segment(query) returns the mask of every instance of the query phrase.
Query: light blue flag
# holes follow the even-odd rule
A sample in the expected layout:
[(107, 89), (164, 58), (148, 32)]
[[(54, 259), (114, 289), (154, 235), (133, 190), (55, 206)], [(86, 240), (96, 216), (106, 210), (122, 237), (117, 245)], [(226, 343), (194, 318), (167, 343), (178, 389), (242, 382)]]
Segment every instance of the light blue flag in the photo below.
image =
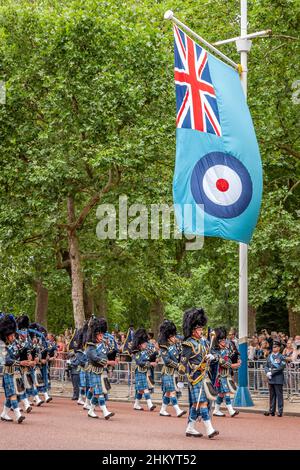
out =
[(175, 211), (179, 229), (187, 234), (214, 236), (246, 243), (250, 241), (259, 215), (262, 193), (262, 168), (258, 146), (252, 121), (237, 72), (204, 50), (176, 26), (174, 26), (175, 48), (175, 73), (177, 116), (176, 145), (176, 161), (173, 185)]

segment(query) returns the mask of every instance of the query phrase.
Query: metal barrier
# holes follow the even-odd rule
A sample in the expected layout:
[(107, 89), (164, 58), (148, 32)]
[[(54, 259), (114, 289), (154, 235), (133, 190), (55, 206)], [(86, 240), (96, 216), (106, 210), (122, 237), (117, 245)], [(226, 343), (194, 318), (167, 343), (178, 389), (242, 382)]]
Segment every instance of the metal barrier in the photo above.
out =
[[(108, 367), (108, 375), (112, 388), (113, 396), (120, 398), (132, 399), (135, 393), (134, 380), (134, 363), (130, 362), (118, 362), (117, 367)], [(268, 382), (264, 369), (266, 361), (261, 360), (259, 361), (248, 361), (248, 379), (249, 389), (255, 397), (265, 397), (269, 395)], [(71, 389), (71, 372), (66, 359), (60, 358), (56, 358), (51, 362), (50, 369), (50, 376), (53, 388), (59, 388), (60, 394)], [(288, 363), (284, 371), (285, 378), (283, 387), (284, 397), (292, 402), (300, 401), (300, 362)], [(159, 362), (152, 372), (152, 376), (154, 380), (156, 393), (161, 394), (161, 371), (163, 364)], [(183, 393), (184, 397), (188, 391), (186, 385)], [(235, 377), (237, 383), (237, 371), (235, 371)], [(0, 367), (0, 377), (1, 375), (1, 365)]]
[[(248, 361), (248, 378), (249, 390), (254, 394), (261, 396), (265, 396), (269, 394), (268, 384), (268, 380), (265, 373), (264, 369), (266, 362), (265, 360), (261, 360), (257, 361)], [(284, 370), (284, 382), (283, 389), (284, 397), (291, 401), (296, 401), (300, 400), (300, 362), (289, 362)]]
[[(119, 362), (117, 366), (113, 368), (109, 367), (108, 372), (109, 379), (112, 385), (117, 385), (121, 386), (125, 397), (134, 397), (134, 369), (131, 362)], [(264, 369), (266, 361), (248, 361), (248, 377), (249, 389), (254, 395), (263, 397), (268, 395), (268, 381)], [(300, 400), (300, 363), (289, 363), (284, 371), (285, 380), (283, 389), (285, 398), (291, 401)], [(51, 377), (53, 380), (70, 381), (70, 373), (66, 365), (66, 361), (60, 360), (53, 368), (51, 365)], [(161, 371), (163, 364), (159, 362), (152, 372), (156, 388), (161, 387)], [(237, 372), (235, 371), (236, 382), (237, 380)]]

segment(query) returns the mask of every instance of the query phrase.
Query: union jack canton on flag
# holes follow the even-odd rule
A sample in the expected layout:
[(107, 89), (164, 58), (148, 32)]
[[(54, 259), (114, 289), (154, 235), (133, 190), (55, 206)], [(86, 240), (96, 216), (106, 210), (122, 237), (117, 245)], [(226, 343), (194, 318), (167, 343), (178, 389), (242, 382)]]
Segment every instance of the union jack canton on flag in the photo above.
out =
[(176, 124), (178, 128), (188, 128), (210, 133), (220, 136), (222, 135), (219, 115), (215, 91), (212, 82), (209, 69), (207, 52), (175, 25), (174, 26), (175, 48), (175, 74), (177, 115)]

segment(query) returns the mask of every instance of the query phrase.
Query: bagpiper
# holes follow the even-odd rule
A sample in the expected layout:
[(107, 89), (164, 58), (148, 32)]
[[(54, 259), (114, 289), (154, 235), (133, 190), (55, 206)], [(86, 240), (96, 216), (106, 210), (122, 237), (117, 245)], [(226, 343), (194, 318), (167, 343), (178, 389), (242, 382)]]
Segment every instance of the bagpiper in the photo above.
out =
[(36, 365), (34, 360), (35, 356), (35, 350), (30, 334), (29, 325), (30, 321), (28, 315), (21, 315), (17, 320), (18, 330), (17, 330), (19, 337), (23, 339), (25, 342), (24, 346), (26, 346), (27, 351), (27, 357), (23, 357), (29, 359), (30, 363), (29, 367), (20, 368), (22, 369), (27, 398), (32, 397), (37, 407), (41, 405), (45, 402), (39, 398), (37, 387), (35, 385), (35, 365)]
[(134, 410), (143, 411), (143, 407), (141, 406), (140, 401), (144, 395), (146, 400), (149, 411), (152, 411), (157, 407), (152, 403), (149, 389), (153, 388), (153, 384), (150, 382), (148, 372), (150, 367), (156, 365), (156, 362), (150, 362), (150, 356), (151, 352), (148, 348), (148, 336), (146, 330), (143, 328), (138, 328), (134, 334), (132, 345), (132, 353), (135, 364), (135, 395)]
[(238, 359), (234, 364), (232, 360), (233, 351), (229, 343), (226, 338), (227, 334), (225, 328), (216, 328), (214, 342), (212, 351), (215, 356), (217, 364), (216, 376), (214, 382), (216, 388), (218, 393), (213, 414), (214, 416), (223, 417), (226, 415), (219, 409), (225, 397), (225, 404), (230, 416), (233, 417), (238, 415), (240, 411), (233, 409), (230, 393), (235, 393), (236, 389), (232, 375), (232, 371), (239, 368), (242, 362)]
[(86, 322), (85, 325), (77, 331), (73, 341), (70, 342), (69, 349), (73, 347), (78, 365), (79, 375), (79, 390), (80, 394), (77, 403), (79, 405), (83, 405), (84, 410), (89, 410), (91, 405), (91, 400), (93, 395), (89, 388), (90, 388), (89, 381), (89, 374), (87, 371), (88, 362), (85, 350), (86, 338), (87, 337), (88, 325)]
[(115, 365), (118, 363), (119, 353), (119, 349), (116, 341), (114, 336), (108, 332), (108, 326), (106, 320), (102, 318), (103, 329), (107, 330), (104, 332), (103, 341), (106, 346), (108, 362), (107, 367), (105, 367), (103, 373), (101, 377), (102, 381), (102, 387), (106, 402), (109, 398), (109, 391), (111, 388), (110, 380), (109, 379), (113, 373), (113, 368), (112, 364)]
[(93, 395), (90, 408), (87, 415), (92, 418), (98, 418), (98, 416), (95, 412), (95, 408), (98, 403), (103, 413), (104, 418), (107, 420), (116, 414), (107, 410), (106, 403), (102, 383), (102, 374), (106, 365), (115, 365), (115, 361), (108, 361), (107, 355), (108, 351), (107, 347), (103, 340), (107, 327), (106, 321), (103, 319), (92, 319), (89, 324), (86, 353), (88, 361), (87, 371), (89, 374), (89, 379), (90, 391), (92, 391)]
[(195, 429), (196, 421), (202, 418), (208, 438), (212, 438), (220, 433), (213, 428), (210, 417), (209, 406), (208, 392), (205, 381), (210, 361), (215, 357), (210, 353), (210, 349), (208, 341), (204, 336), (204, 328), (207, 323), (207, 319), (203, 308), (191, 308), (184, 313), (183, 322), (183, 326), (184, 340), (182, 344), (182, 353), (180, 363), (178, 370), (179, 374), (179, 380), (178, 387), (183, 388), (184, 377), (186, 374), (188, 381), (189, 399), (190, 409), (186, 431), (186, 436), (200, 437), (203, 435)]
[(46, 329), (41, 325), (37, 323), (32, 323), (29, 327), (32, 337), (32, 341), (35, 346), (35, 360), (36, 364), (35, 369), (35, 382), (37, 389), (39, 393), (43, 393), (45, 402), (48, 403), (52, 401), (52, 397), (49, 395), (51, 387), (50, 375), (48, 363), (49, 355), (49, 345), (46, 339), (47, 335)]
[(2, 340), (5, 348), (4, 354), (3, 385), (5, 397), (5, 401), (3, 410), (1, 414), (1, 421), (13, 421), (9, 414), (10, 409), (13, 408), (17, 423), (21, 423), (26, 419), (21, 413), (18, 402), (18, 395), (24, 394), (25, 390), (24, 384), (20, 370), (20, 366), (27, 366), (29, 361), (20, 361), (19, 356), (19, 350), (16, 346), (16, 330), (17, 326), (14, 317), (11, 315), (6, 315), (1, 317), (0, 322), (0, 340)]
[(160, 349), (160, 353), (164, 364), (161, 372), (162, 390), (163, 394), (162, 401), (162, 406), (160, 412), (160, 416), (172, 416), (167, 412), (167, 408), (170, 403), (174, 407), (177, 417), (180, 417), (187, 413), (179, 408), (178, 402), (177, 398), (181, 395), (181, 390), (177, 387), (178, 377), (178, 368), (180, 360), (181, 348), (180, 340), (179, 342), (176, 337), (177, 333), (175, 324), (168, 320), (166, 320), (160, 325), (158, 342)]

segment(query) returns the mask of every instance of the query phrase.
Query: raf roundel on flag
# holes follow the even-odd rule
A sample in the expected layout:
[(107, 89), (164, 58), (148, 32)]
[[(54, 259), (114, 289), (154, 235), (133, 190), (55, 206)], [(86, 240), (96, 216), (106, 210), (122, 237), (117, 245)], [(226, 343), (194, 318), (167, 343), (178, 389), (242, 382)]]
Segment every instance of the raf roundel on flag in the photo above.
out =
[[(174, 38), (176, 102), (177, 113), (176, 120), (176, 160), (173, 184), (173, 191), (176, 217), (179, 228), (187, 234), (215, 236), (246, 243), (250, 242), (259, 214), (262, 192), (262, 170), (259, 151), (254, 129), (238, 74), (235, 70), (207, 52), (176, 26), (174, 26)], [(182, 217), (186, 205), (194, 207), (187, 219)], [(198, 224), (199, 216), (203, 222)]]
[(191, 187), (192, 193), (197, 204), (203, 204), (207, 213), (216, 217), (227, 218), (231, 218), (236, 217), (243, 213), (250, 203), (252, 196), (252, 183), (251, 178), (247, 169), (240, 161), (231, 155), (218, 152), (211, 152), (200, 159), (194, 167), (191, 178)]

